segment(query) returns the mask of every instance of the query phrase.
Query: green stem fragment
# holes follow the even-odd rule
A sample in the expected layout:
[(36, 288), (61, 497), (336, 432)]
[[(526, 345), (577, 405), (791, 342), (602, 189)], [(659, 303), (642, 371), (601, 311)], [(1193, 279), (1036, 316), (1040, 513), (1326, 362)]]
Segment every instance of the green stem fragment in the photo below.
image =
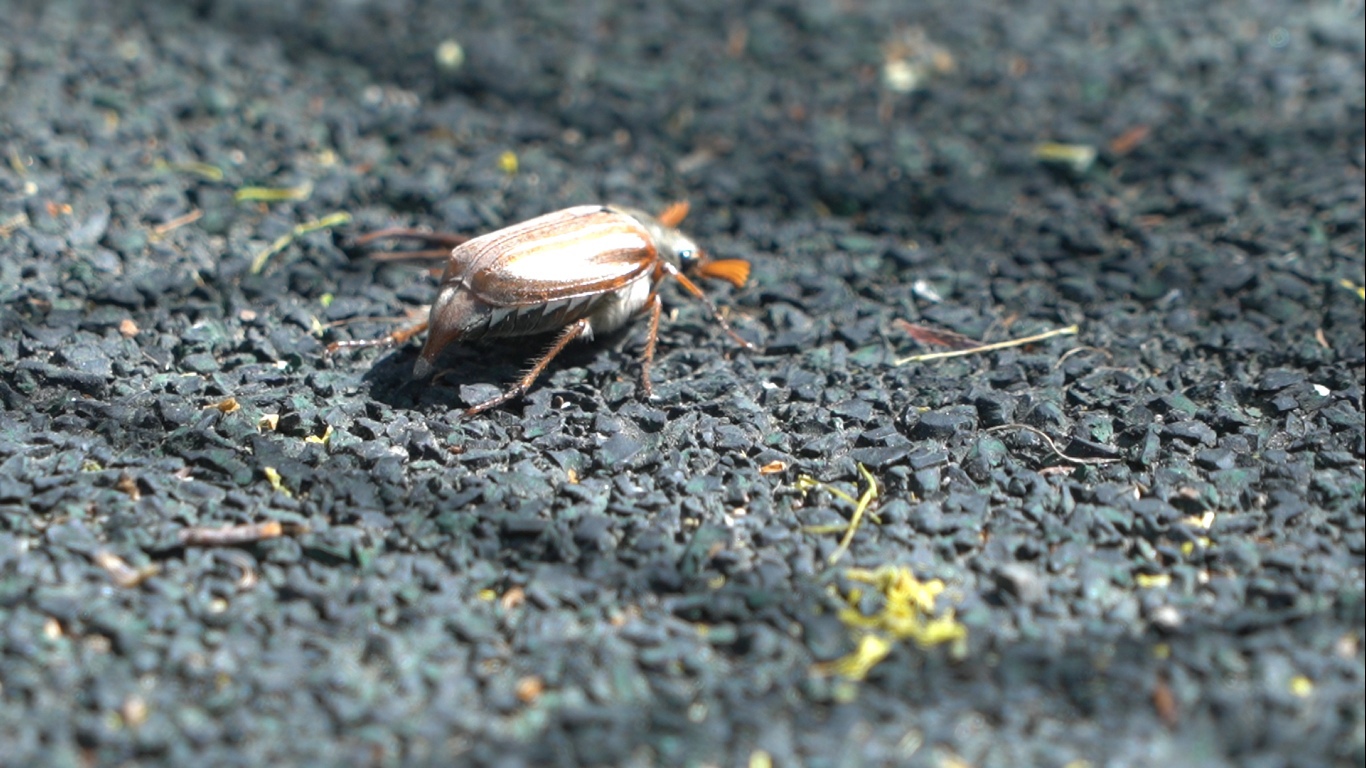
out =
[(278, 238), (269, 246), (257, 254), (253, 261), (250, 271), (253, 275), (258, 274), (263, 270), (270, 257), (279, 252), (292, 243), (296, 238), (312, 232), (349, 223), (353, 219), (348, 212), (336, 212), (327, 216), (297, 225), (288, 233)]
[(307, 182), (294, 187), (277, 188), (265, 187), (241, 187), (234, 192), (234, 200), (238, 202), (269, 202), (302, 201), (310, 198), (313, 187), (312, 183)]
[[(799, 476), (797, 480), (797, 488), (803, 492), (815, 489), (822, 489), (834, 496), (855, 506), (849, 522), (843, 525), (806, 526), (803, 531), (818, 534), (844, 532), (843, 538), (828, 560), (829, 564), (834, 565), (847, 552), (852, 540), (869, 508), (879, 495), (879, 487), (874, 477), (862, 463), (857, 467), (869, 486), (857, 500), (843, 491), (806, 475)], [(876, 521), (876, 515), (869, 515)]]
[(174, 163), (167, 165), (172, 171), (183, 172), (197, 175), (207, 180), (216, 182), (224, 180), (224, 171), (217, 166), (205, 162), (191, 161), (193, 162)]
[(878, 496), (879, 490), (876, 480), (861, 462), (857, 467), (868, 483), (868, 487), (857, 503), (844, 536), (836, 549), (827, 560), (830, 565), (834, 565), (847, 551), (867, 509)]

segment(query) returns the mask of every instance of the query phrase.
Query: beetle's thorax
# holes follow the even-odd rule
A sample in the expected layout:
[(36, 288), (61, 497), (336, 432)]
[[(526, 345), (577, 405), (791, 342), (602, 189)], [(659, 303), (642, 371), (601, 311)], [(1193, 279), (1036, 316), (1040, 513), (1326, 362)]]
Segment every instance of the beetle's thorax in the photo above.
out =
[(637, 221), (648, 233), (656, 248), (658, 256), (675, 267), (686, 268), (701, 255), (701, 251), (694, 241), (679, 230), (665, 225), (652, 215), (638, 209), (615, 206), (605, 206), (610, 210), (629, 216)]

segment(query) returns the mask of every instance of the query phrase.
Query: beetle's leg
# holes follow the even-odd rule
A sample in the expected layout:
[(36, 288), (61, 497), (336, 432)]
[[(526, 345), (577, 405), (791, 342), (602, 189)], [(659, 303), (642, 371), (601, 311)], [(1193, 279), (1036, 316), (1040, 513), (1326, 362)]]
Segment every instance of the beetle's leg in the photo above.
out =
[(400, 346), (415, 336), (427, 330), (429, 322), (425, 320), (410, 327), (402, 328), (380, 337), (371, 339), (348, 340), (332, 342), (327, 347), (327, 353), (332, 354), (344, 349), (349, 350), (375, 346), (386, 347)]
[(374, 231), (356, 238), (353, 243), (358, 247), (363, 247), (379, 240), (388, 239), (403, 239), (418, 240), (438, 246), (439, 248), (411, 251), (387, 251), (370, 254), (370, 258), (379, 261), (388, 261), (447, 258), (454, 247), (470, 239), (468, 236), (446, 233), (434, 233), (412, 228), (392, 227)]
[(550, 362), (555, 357), (570, 343), (589, 329), (589, 320), (585, 317), (564, 328), (549, 349), (538, 358), (531, 367), (514, 386), (505, 392), (489, 400), (471, 407), (464, 412), (465, 417), (469, 417), (498, 406), (524, 395)]
[(688, 278), (676, 267), (661, 259), (659, 266), (671, 276), (679, 281), (688, 292), (704, 303), (715, 319), (730, 336), (743, 347), (750, 350), (756, 349), (755, 345), (741, 337), (734, 331), (716, 307), (697, 285)]
[(651, 377), (651, 370), (656, 348), (657, 337), (662, 308), (662, 302), (656, 290), (647, 301), (650, 308), (650, 319), (648, 336), (642, 362), (641, 376), (643, 388), (647, 399), (653, 397)]
[(448, 246), (452, 248), (468, 240), (469, 236), (450, 233), (435, 233), (415, 228), (391, 227), (370, 232), (356, 238), (354, 242), (358, 246), (364, 246), (381, 239), (413, 239)]

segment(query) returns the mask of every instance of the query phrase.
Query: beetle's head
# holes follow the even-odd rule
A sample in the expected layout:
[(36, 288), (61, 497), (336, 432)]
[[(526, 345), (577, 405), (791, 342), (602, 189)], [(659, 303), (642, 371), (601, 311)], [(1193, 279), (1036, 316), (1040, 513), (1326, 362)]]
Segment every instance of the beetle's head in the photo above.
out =
[(732, 259), (718, 260), (712, 259), (690, 238), (676, 228), (688, 214), (689, 206), (687, 202), (676, 202), (667, 207), (658, 217), (643, 221), (651, 232), (661, 257), (684, 272), (693, 272), (702, 276), (726, 280), (739, 287), (744, 287), (750, 271), (748, 262)]
[(702, 251), (691, 238), (685, 235), (677, 228), (687, 214), (688, 205), (685, 201), (670, 205), (658, 216), (652, 216), (644, 211), (632, 208), (614, 207), (616, 211), (631, 216), (646, 229), (659, 257), (673, 266), (683, 271), (691, 271), (703, 257)]
[(675, 229), (663, 227), (656, 237), (656, 243), (660, 256), (684, 272), (691, 272), (706, 259), (705, 255), (692, 239)]

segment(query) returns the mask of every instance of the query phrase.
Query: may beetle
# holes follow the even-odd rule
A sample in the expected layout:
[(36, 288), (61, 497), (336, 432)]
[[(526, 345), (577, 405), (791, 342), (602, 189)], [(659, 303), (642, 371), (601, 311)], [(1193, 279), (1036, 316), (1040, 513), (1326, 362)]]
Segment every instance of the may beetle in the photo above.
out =
[(655, 351), (662, 304), (658, 292), (666, 277), (675, 278), (689, 293), (704, 302), (722, 328), (744, 348), (755, 347), (738, 335), (685, 272), (722, 279), (742, 288), (751, 268), (744, 260), (710, 260), (694, 242), (676, 228), (688, 214), (687, 203), (676, 203), (656, 217), (635, 209), (610, 205), (583, 205), (550, 213), (471, 239), (406, 230), (383, 230), (363, 237), (360, 245), (385, 237), (415, 238), (450, 246), (438, 294), (427, 321), (376, 340), (335, 342), (328, 350), (402, 343), (424, 330), (429, 333), (414, 368), (414, 378), (425, 378), (433, 372), (438, 356), (453, 342), (557, 333), (556, 339), (514, 386), (498, 396), (467, 409), (468, 417), (524, 395), (549, 362), (572, 341), (619, 329), (640, 311), (649, 310), (650, 328), (642, 365), (642, 383), (647, 396), (652, 396), (650, 371)]

